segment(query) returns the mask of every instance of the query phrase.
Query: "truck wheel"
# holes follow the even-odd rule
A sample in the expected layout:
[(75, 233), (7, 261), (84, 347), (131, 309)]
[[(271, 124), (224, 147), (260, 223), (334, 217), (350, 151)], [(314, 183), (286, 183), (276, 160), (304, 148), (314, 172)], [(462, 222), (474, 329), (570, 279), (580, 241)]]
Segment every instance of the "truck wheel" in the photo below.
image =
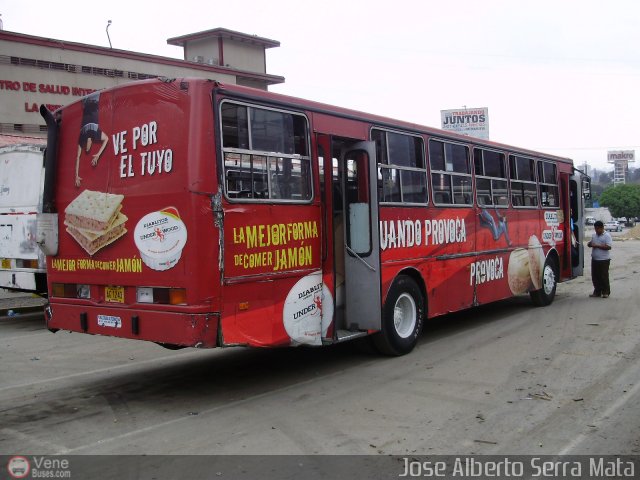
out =
[(400, 275), (392, 284), (383, 309), (382, 330), (371, 338), (375, 346), (382, 354), (397, 356), (403, 355), (410, 352), (415, 346), (422, 330), (424, 318), (424, 298), (421, 291), (415, 281), (408, 276)]
[(530, 296), (535, 306), (546, 306), (552, 303), (555, 296), (558, 278), (558, 267), (554, 257), (547, 257), (543, 269), (542, 284), (542, 288), (538, 290), (530, 292)]

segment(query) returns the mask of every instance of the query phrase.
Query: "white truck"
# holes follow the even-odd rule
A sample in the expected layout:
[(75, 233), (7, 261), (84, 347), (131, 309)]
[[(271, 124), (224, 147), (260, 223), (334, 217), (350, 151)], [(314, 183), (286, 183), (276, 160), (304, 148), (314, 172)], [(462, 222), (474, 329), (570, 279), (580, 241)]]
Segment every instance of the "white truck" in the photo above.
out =
[(12, 290), (46, 294), (46, 258), (36, 243), (36, 214), (42, 211), (42, 199), (44, 182), (43, 145), (27, 144), (0, 146), (0, 288)]

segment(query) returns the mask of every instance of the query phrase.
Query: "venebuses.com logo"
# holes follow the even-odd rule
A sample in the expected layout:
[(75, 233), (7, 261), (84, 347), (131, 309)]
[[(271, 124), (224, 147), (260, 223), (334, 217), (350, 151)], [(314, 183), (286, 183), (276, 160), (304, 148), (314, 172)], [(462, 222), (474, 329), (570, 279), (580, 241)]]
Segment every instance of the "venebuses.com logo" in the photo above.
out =
[(9, 459), (7, 466), (8, 474), (13, 478), (19, 479), (26, 478), (29, 474), (31, 467), (28, 459), (22, 456), (14, 456)]
[(22, 479), (27, 478), (30, 474), (30, 478), (62, 478), (66, 479), (71, 478), (70, 463), (69, 459), (56, 457), (52, 458), (44, 456), (28, 458), (24, 456), (13, 456), (8, 461), (7, 466), (7, 470), (11, 478), (16, 479)]

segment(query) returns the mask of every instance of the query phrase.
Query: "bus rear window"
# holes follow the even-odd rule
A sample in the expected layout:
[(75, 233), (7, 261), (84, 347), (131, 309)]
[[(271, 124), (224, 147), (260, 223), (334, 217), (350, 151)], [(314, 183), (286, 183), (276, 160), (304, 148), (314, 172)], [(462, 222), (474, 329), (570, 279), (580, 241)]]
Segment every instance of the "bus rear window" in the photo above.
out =
[(312, 196), (308, 130), (306, 117), (298, 114), (228, 102), (224, 102), (221, 107), (222, 146), (224, 155), (225, 187), (228, 198), (237, 199), (265, 199), (281, 201), (309, 201)]

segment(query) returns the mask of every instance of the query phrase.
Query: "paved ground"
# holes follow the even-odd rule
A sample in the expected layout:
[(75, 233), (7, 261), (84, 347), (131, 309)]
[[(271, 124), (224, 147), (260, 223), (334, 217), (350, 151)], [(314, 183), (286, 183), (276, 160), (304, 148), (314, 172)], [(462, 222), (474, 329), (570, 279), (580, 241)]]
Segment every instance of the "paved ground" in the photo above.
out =
[(325, 349), (228, 349), (168, 351), (150, 343), (63, 332), (53, 334), (45, 330), (41, 314), (0, 318), (0, 453), (15, 455), (33, 452), (59, 454), (393, 454), (400, 455), (441, 454), (640, 454), (640, 282), (640, 241), (615, 241), (611, 299), (591, 299), (588, 264), (586, 276), (561, 285), (553, 305), (543, 308), (532, 308), (528, 295), (429, 321), (415, 351), (405, 357), (389, 358), (359, 352), (347, 344)]

